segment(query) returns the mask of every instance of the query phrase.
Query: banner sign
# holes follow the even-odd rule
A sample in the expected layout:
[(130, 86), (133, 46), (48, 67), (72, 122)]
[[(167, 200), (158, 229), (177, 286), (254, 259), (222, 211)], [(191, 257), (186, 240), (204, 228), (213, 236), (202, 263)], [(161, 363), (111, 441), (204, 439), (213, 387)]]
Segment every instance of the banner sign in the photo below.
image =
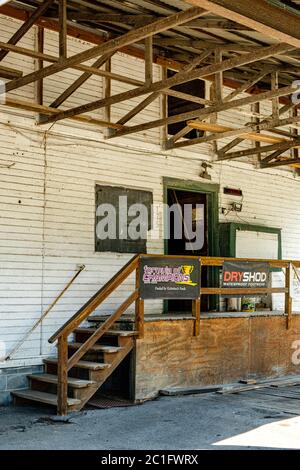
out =
[(251, 262), (229, 261), (225, 261), (223, 266), (222, 283), (222, 287), (227, 288), (268, 288), (270, 279), (270, 268), (268, 263)]
[(140, 293), (142, 299), (198, 299), (200, 295), (200, 264), (199, 260), (184, 258), (145, 257), (141, 258)]

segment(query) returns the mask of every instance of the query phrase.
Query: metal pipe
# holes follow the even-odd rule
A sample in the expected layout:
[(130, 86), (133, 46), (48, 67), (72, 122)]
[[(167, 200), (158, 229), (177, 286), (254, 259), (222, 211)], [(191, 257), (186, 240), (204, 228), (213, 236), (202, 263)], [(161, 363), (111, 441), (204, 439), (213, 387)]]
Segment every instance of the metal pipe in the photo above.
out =
[(65, 287), (52, 303), (26, 334), (17, 344), (9, 354), (5, 357), (5, 361), (10, 360), (15, 353), (19, 350), (22, 345), (28, 338), (31, 334), (39, 325), (54, 307), (70, 287), (74, 282), (81, 272), (85, 269), (85, 265), (80, 265), (77, 271), (70, 281), (69, 281)]

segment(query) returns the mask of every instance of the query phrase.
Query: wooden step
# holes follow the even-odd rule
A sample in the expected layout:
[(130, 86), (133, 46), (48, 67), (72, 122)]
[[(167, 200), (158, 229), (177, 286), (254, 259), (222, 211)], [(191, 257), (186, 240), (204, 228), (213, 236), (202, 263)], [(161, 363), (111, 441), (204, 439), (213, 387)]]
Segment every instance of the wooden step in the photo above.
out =
[[(74, 367), (86, 369), (91, 370), (99, 370), (106, 369), (112, 366), (110, 365), (112, 364), (107, 364), (94, 362), (88, 361), (79, 361)], [(49, 358), (44, 360), (44, 362), (47, 364), (56, 364), (58, 363), (58, 359), (54, 358)]]
[[(33, 390), (27, 389), (29, 390), (25, 390), (14, 392), (12, 392), (13, 396), (16, 397), (32, 401), (36, 401), (39, 402), (56, 406), (57, 404), (57, 395), (52, 394)], [(74, 406), (79, 405), (81, 404), (81, 400), (72, 398), (68, 398), (67, 401), (68, 406)]]
[[(138, 332), (137, 331), (125, 330), (109, 330), (102, 336), (120, 336), (124, 337), (137, 336), (138, 334)], [(80, 327), (75, 329), (75, 333), (80, 333), (93, 334), (96, 330), (96, 328)]]
[[(68, 386), (78, 389), (85, 388), (89, 386), (94, 385), (97, 383), (93, 381), (79, 379), (71, 377), (68, 377)], [(47, 374), (38, 374), (36, 375), (29, 375), (28, 377), (31, 379), (42, 382), (54, 384), (57, 384), (58, 380), (58, 379), (57, 375)]]
[[(92, 322), (105, 322), (108, 318), (109, 320), (110, 316), (96, 315), (92, 315), (87, 318), (87, 321)], [(126, 322), (126, 323), (130, 324), (134, 323), (134, 319), (133, 317), (129, 318), (121, 318), (114, 323), (122, 323)]]
[[(99, 352), (112, 353), (116, 353), (122, 350), (122, 348), (121, 347), (117, 347), (115, 346), (95, 344), (95, 345), (88, 350), (88, 352)], [(69, 343), (68, 346), (73, 349), (78, 349), (85, 343), (74, 342), (73, 343)]]

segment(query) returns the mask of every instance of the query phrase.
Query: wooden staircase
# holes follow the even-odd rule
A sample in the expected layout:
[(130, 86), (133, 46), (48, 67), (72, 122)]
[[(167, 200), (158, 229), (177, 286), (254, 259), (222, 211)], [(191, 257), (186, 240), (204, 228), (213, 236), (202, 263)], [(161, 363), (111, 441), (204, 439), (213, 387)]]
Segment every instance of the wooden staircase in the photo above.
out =
[[(45, 360), (45, 373), (38, 375), (28, 375), (31, 389), (13, 392), (15, 401), (34, 401), (56, 406), (59, 415), (65, 415), (69, 412), (81, 410), (83, 407), (126, 357), (135, 348), (135, 339), (143, 337), (144, 311), (144, 304), (139, 295), (139, 255), (135, 256), (103, 287), (68, 321), (49, 339), (50, 343), (58, 342), (58, 358), (50, 358)], [(99, 318), (90, 315), (133, 271), (136, 271), (136, 289), (109, 318), (99, 323)], [(116, 329), (116, 323), (133, 302), (135, 302), (135, 330), (122, 330)], [(86, 320), (90, 325), (85, 325)]]

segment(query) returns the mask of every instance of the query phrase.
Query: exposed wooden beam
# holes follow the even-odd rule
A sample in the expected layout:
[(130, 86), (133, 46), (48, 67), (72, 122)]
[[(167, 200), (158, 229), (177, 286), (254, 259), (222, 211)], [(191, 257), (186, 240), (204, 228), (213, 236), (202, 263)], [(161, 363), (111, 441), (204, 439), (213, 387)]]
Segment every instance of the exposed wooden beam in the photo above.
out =
[(200, 6), (210, 12), (238, 23), (246, 26), (278, 41), (289, 43), (297, 48), (300, 48), (300, 17), (287, 10), (279, 8), (264, 0), (255, 0), (255, 3), (244, 0), (186, 0), (186, 2), (196, 6)]
[(6, 85), (6, 92), (11, 91), (31, 83), (40, 79), (45, 78), (68, 68), (94, 58), (98, 56), (112, 52), (153, 35), (184, 23), (191, 19), (199, 17), (203, 13), (203, 9), (199, 8), (192, 8), (190, 9), (170, 16), (146, 26), (132, 30), (119, 37), (110, 40), (100, 46), (96, 46), (68, 58), (62, 59), (57, 63), (53, 64), (33, 73), (28, 74), (20, 79), (12, 81)]
[[(214, 91), (216, 102), (221, 102), (223, 97), (223, 74), (224, 73), (220, 72), (215, 74)], [(217, 49), (214, 54), (215, 56), (215, 63), (217, 64), (221, 64), (222, 62), (222, 51), (219, 49)]]
[[(151, 103), (160, 96), (160, 91), (152, 93), (145, 99), (132, 109), (122, 118), (117, 122), (120, 124), (125, 124), (143, 110)], [(190, 95), (173, 90), (169, 89), (165, 89), (161, 92), (167, 95), (174, 96), (181, 99), (186, 99), (192, 101), (197, 100), (201, 100), (201, 102), (197, 101), (200, 104), (206, 104), (211, 103), (206, 100), (202, 100), (201, 98), (194, 97)], [(192, 71), (196, 67), (206, 58), (210, 55), (210, 52), (206, 52), (201, 54), (188, 65), (184, 67), (183, 71)], [(165, 80), (167, 77), (167, 72), (165, 68), (163, 68), (163, 75)], [(167, 103), (164, 104), (167, 105)]]
[(14, 69), (4, 66), (0, 65), (0, 77), (6, 79), (12, 80), (15, 79), (22, 77), (23, 73), (22, 71)]
[[(36, 33), (36, 43), (38, 52), (43, 54), (44, 52), (44, 29), (40, 27), (38, 27)], [(43, 105), (43, 80), (41, 79), (36, 82), (36, 100), (39, 105)], [(42, 69), (43, 67), (43, 60), (38, 58), (37, 62), (37, 66), (38, 70)]]
[(113, 96), (107, 100), (98, 100), (88, 104), (62, 112), (58, 115), (49, 119), (55, 120), (64, 119), (79, 114), (88, 112), (100, 108), (109, 104), (111, 105), (137, 97), (146, 94), (164, 90), (188, 81), (227, 70), (242, 65), (257, 61), (261, 59), (282, 53), (290, 49), (291, 46), (284, 44), (278, 44), (276, 45), (257, 49), (256, 51), (226, 60), (221, 63), (209, 65), (192, 71), (186, 70), (179, 72), (173, 77), (156, 82), (150, 85), (146, 85), (142, 87), (118, 94)]
[[(266, 153), (281, 150), (287, 150), (290, 148), (296, 147), (300, 147), (300, 139), (294, 139), (294, 140), (282, 142), (282, 143), (273, 144), (260, 147), (259, 151), (262, 155), (262, 153)], [(228, 160), (235, 159), (252, 155), (257, 153), (258, 151), (255, 147), (239, 151), (228, 153), (222, 157), (217, 158), (219, 161), (224, 160)]]
[(67, 0), (59, 0), (59, 57), (62, 58), (66, 58), (67, 56)]
[[(63, 103), (83, 85), (93, 74), (89, 72), (84, 72), (81, 76), (76, 79), (67, 89), (52, 102), (50, 106), (54, 108), (57, 108)], [(104, 55), (93, 64), (93, 68), (98, 68), (102, 67), (106, 62), (111, 60), (111, 58), (114, 53), (109, 53)], [(111, 80), (111, 68), (105, 68), (105, 72), (107, 72), (106, 76), (104, 76), (104, 80)]]
[[(244, 139), (238, 137), (231, 142), (227, 144), (222, 148), (218, 150), (218, 154), (220, 158), (223, 156), (230, 150), (241, 143)], [(290, 103), (281, 107), (279, 111), (279, 116), (283, 115), (291, 109), (295, 107), (295, 104), (291, 103)], [(260, 122), (260, 125), (268, 124), (272, 118), (272, 116), (268, 117), (270, 118), (265, 119)], [(276, 133), (284, 134), (285, 138), (290, 136), (288, 135), (283, 131), (276, 130)], [(245, 125), (248, 126), (252, 124), (252, 122), (250, 122)], [(259, 101), (258, 103), (254, 103), (255, 106), (259, 105)], [(260, 157), (258, 153), (258, 157), (260, 160)]]
[[(80, 12), (76, 13), (69, 13), (68, 19), (78, 21), (88, 21), (100, 23), (115, 23), (131, 25), (136, 25), (141, 23), (145, 23), (157, 20), (159, 16), (144, 14), (121, 14), (91, 13)], [(239, 30), (243, 31), (252, 30), (248, 27), (231, 21), (223, 20), (219, 18), (206, 18), (204, 19), (199, 19), (187, 22), (185, 26), (190, 28), (213, 29)]]
[(300, 160), (299, 158), (297, 159), (285, 159), (279, 160), (272, 162), (269, 163), (264, 166), (261, 166), (261, 168), (272, 168), (282, 166), (293, 166), (298, 167), (296, 166), (300, 164)]
[[(103, 44), (107, 39), (102, 33), (87, 30), (79, 24), (72, 23), (68, 23), (68, 36), (98, 45)], [(233, 47), (236, 46), (236, 52), (243, 51), (250, 51), (258, 46), (252, 44), (246, 45), (240, 45), (235, 43), (227, 44), (217, 40), (212, 42), (206, 40), (202, 42), (202, 49), (214, 49), (220, 45), (224, 51), (229, 50), (235, 50)], [(30, 14), (25, 10), (13, 7), (10, 5), (5, 5), (0, 7), (0, 13), (9, 17), (22, 21), (26, 21)], [(179, 62), (173, 59), (167, 58), (159, 54), (155, 54), (154, 59), (154, 63), (164, 67), (172, 68), (172, 70), (179, 71), (184, 67), (185, 63)], [(59, 32), (58, 21), (44, 16), (36, 20), (35, 24), (41, 27), (52, 31)], [(131, 45), (122, 47), (120, 51), (136, 58), (144, 59), (144, 51), (139, 47)], [(235, 89), (241, 85), (235, 78), (230, 78), (224, 75), (224, 86)], [(286, 98), (282, 97), (280, 101), (286, 104)], [(215, 77), (211, 76), (205, 79), (212, 81)], [(297, 52), (293, 51), (293, 55), (297, 55)], [(248, 93), (252, 93), (251, 89)], [(255, 92), (259, 92), (259, 90), (255, 90)]]
[[(111, 82), (110, 78), (105, 78), (104, 83), (104, 98), (107, 98), (111, 96)], [(112, 121), (111, 120), (111, 106), (109, 105), (104, 108), (104, 120), (108, 122)], [(112, 63), (111, 59), (110, 59), (105, 62), (105, 70), (109, 72), (111, 72)], [(105, 137), (108, 137), (111, 130), (112, 129), (108, 128), (105, 131)]]
[(196, 49), (210, 49), (215, 50), (216, 48), (220, 48), (225, 51), (234, 52), (250, 52), (258, 46), (251, 44), (224, 43), (220, 41), (201, 40), (179, 37), (177, 38), (154, 38), (154, 43), (156, 46), (171, 47), (188, 47)]
[(157, 17), (159, 16), (144, 14), (112, 14), (92, 12), (73, 12), (68, 14), (68, 19), (78, 21), (89, 21), (101, 23), (115, 23), (131, 25), (136, 25), (140, 23), (152, 22), (162, 18)]
[(118, 124), (124, 125), (148, 106), (160, 96), (160, 92), (155, 92), (157, 93), (153, 93), (143, 100), (137, 105), (133, 108), (124, 116), (118, 121)]
[(261, 73), (260, 71), (258, 74), (254, 75), (251, 79), (246, 81), (245, 83), (241, 84), (241, 86), (229, 94), (224, 97), (223, 101), (226, 102), (231, 100), (241, 93), (245, 92), (250, 88), (260, 81), (266, 76), (266, 72)]
[[(54, 0), (46, 0), (37, 8), (21, 26), (13, 35), (8, 42), (9, 44), (13, 44), (14, 45), (18, 43), (20, 39), (24, 36), (35, 23), (45, 12), (54, 2)], [(1, 61), (5, 58), (9, 51), (5, 50), (1, 50), (3, 51), (0, 51), (0, 61)]]
[[(300, 122), (300, 116), (283, 119), (275, 119), (259, 124), (255, 123), (251, 123), (244, 127), (240, 128), (234, 128), (222, 125), (196, 121), (189, 121), (188, 124), (189, 128), (195, 128), (207, 132), (211, 132), (214, 134), (199, 138), (185, 141), (176, 144), (176, 147), (186, 147), (191, 145), (200, 144), (235, 136), (242, 135), (244, 140), (249, 140), (257, 142), (270, 143), (278, 143), (287, 141), (287, 139), (259, 133), (258, 131), (266, 130), (272, 132), (273, 128), (287, 126), (291, 124)], [(250, 132), (255, 130), (257, 132)]]
[[(8, 98), (6, 98), (5, 102), (1, 104), (12, 108), (21, 109), (26, 111), (35, 112), (42, 114), (51, 114), (58, 113), (58, 110), (47, 106), (38, 104), (23, 100)], [(122, 129), (123, 126), (116, 123), (108, 122), (88, 116), (76, 116), (72, 119), (75, 121), (87, 124), (91, 124), (100, 127), (115, 129)]]
[(145, 84), (149, 84), (148, 85), (153, 83), (153, 37), (149, 37), (145, 39)]
[(197, 110), (169, 117), (165, 120), (161, 119), (130, 127), (117, 132), (115, 136), (120, 136), (143, 131), (167, 124), (171, 124), (201, 117), (205, 117), (214, 113), (228, 110), (237, 107), (246, 105), (271, 99), (275, 96), (285, 96), (294, 92), (295, 88), (292, 86), (287, 87), (283, 87), (275, 91), (270, 91), (232, 101), (211, 106), (212, 107)]
[[(278, 97), (274, 97), (272, 100), (272, 114), (273, 118), (278, 118), (279, 116), (279, 99)], [(271, 89), (274, 90), (278, 89), (278, 72), (272, 72), (271, 75)]]
[[(130, 84), (135, 86), (139, 86), (144, 84), (144, 82), (137, 80), (121, 75), (113, 73), (108, 72), (103, 70), (99, 70), (99, 64), (104, 64), (105, 62), (113, 53), (109, 54), (105, 54), (93, 64), (97, 66), (88, 66), (81, 64), (70, 67), (84, 72), (88, 72), (89, 76), (96, 75), (103, 77), (107, 77), (117, 81)], [(48, 54), (43, 54), (37, 51), (33, 51), (29, 49), (0, 42), (0, 48), (2, 48), (16, 53), (22, 55), (42, 60), (46, 62), (55, 63), (59, 62), (58, 58)]]

